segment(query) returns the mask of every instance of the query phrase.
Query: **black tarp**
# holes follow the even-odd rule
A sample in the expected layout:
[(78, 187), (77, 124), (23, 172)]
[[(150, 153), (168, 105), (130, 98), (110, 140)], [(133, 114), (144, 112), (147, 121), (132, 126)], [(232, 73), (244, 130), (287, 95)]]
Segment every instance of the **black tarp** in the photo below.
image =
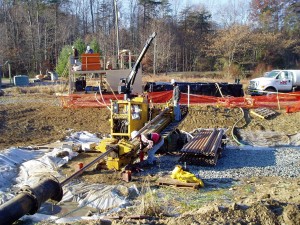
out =
[[(177, 86), (178, 85), (180, 90), (184, 93), (188, 93), (188, 86), (190, 86), (190, 94), (194, 94), (212, 96), (220, 97), (221, 95), (216, 84), (216, 83), (208, 82), (177, 82)], [(217, 83), (218, 84), (223, 95), (223, 96), (227, 96), (240, 97), (244, 95), (242, 84), (232, 83), (227, 83), (223, 82), (221, 83)], [(173, 86), (168, 82), (147, 82), (144, 88), (144, 91), (149, 92), (153, 92), (166, 91), (173, 90)]]

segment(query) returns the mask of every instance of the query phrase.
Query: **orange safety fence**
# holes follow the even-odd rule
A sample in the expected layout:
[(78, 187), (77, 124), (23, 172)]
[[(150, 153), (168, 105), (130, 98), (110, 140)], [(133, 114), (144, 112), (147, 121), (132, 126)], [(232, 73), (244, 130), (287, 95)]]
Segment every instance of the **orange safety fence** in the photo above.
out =
[(123, 99), (123, 95), (118, 95), (114, 96), (113, 94), (107, 94), (103, 95), (104, 102), (99, 94), (95, 95), (96, 94), (71, 94), (67, 96), (60, 96), (62, 104), (63, 107), (72, 108), (92, 107), (105, 107), (110, 105), (110, 100), (116, 100), (116, 97), (119, 99)]
[(270, 107), (280, 109), (286, 109), (286, 112), (296, 112), (300, 110), (300, 92), (293, 92), (289, 93), (281, 93), (263, 96), (259, 96), (253, 97), (255, 100), (255, 107)]
[[(253, 108), (266, 107), (271, 108), (282, 109), (286, 108), (286, 112), (295, 112), (300, 111), (300, 92), (294, 92), (290, 93), (282, 93), (260, 96), (254, 96), (234, 97), (229, 96), (223, 97), (208, 96), (202, 95), (190, 94), (182, 93), (180, 103), (183, 104), (189, 104), (193, 105), (198, 104), (208, 104), (225, 107), (232, 107)], [(100, 94), (73, 94), (61, 97), (63, 107), (105, 107), (110, 105), (110, 100), (113, 100), (117, 99), (122, 100), (124, 95), (122, 94), (112, 95), (114, 94), (103, 94), (103, 101)], [(151, 92), (146, 94), (147, 98), (153, 102), (151, 103), (165, 103), (172, 98), (172, 91), (163, 91), (161, 92)]]

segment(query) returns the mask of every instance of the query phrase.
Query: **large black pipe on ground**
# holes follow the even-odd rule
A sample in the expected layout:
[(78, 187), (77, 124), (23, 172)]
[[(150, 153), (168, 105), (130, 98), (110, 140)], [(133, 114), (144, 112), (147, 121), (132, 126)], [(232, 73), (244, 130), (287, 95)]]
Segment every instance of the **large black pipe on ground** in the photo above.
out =
[(53, 178), (45, 178), (36, 184), (31, 187), (25, 185), (14, 198), (5, 203), (0, 206), (0, 225), (6, 225), (11, 224), (23, 216), (23, 215), (30, 214), (32, 215), (37, 212), (41, 205), (43, 203), (50, 199), (58, 202), (62, 199), (63, 193), (61, 186), (59, 182)]
[(23, 216), (23, 215), (30, 214), (32, 215), (36, 213), (40, 207), (42, 203), (46, 202), (49, 199), (59, 202), (63, 196), (63, 192), (62, 187), (68, 183), (73, 179), (79, 176), (86, 170), (98, 162), (112, 152), (115, 149), (109, 149), (84, 167), (67, 178), (61, 182), (57, 181), (54, 177), (43, 178), (31, 187), (27, 186), (23, 187), (15, 197), (2, 205), (0, 205), (0, 225), (6, 225), (11, 224)]

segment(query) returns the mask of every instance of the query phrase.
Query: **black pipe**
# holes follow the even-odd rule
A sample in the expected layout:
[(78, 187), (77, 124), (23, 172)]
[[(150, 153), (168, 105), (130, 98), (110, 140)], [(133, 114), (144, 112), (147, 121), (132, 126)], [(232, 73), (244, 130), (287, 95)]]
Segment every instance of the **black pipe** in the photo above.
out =
[(45, 178), (45, 179), (31, 187), (27, 186), (23, 187), (16, 196), (0, 206), (0, 225), (6, 225), (11, 224), (26, 214), (30, 214), (32, 215), (37, 212), (41, 205), (43, 203), (49, 199), (56, 201), (60, 201), (62, 199), (63, 193), (60, 183), (58, 181), (51, 178)]
[(108, 154), (114, 150), (115, 149), (108, 149), (110, 150), (106, 150), (106, 152), (105, 152), (99, 156), (91, 162), (89, 163), (85, 166), (73, 174), (71, 176), (60, 182), (60, 185), (63, 186), (70, 182), (73, 179), (79, 176), (86, 170), (92, 166), (100, 160), (107, 156)]
[(64, 180), (60, 184), (60, 182), (53, 178), (46, 178), (31, 187), (30, 186), (26, 186), (19, 190), (18, 194), (12, 199), (0, 206), (0, 225), (6, 225), (11, 224), (26, 214), (32, 215), (36, 213), (40, 207), (42, 203), (46, 202), (49, 199), (59, 202), (63, 196), (63, 192), (62, 187), (73, 179), (82, 174), (85, 170), (89, 168), (101, 159), (107, 156), (114, 149), (111, 149), (102, 154), (83, 168)]

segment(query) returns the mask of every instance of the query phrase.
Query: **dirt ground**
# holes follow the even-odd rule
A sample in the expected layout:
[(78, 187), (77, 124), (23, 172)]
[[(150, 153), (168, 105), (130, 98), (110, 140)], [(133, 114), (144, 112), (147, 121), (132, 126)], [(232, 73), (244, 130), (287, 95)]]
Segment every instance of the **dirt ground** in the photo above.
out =
[[(92, 133), (100, 133), (104, 134), (110, 132), (109, 121), (109, 111), (105, 108), (87, 108), (73, 109), (61, 107), (61, 101), (59, 98), (42, 95), (28, 95), (24, 96), (20, 95), (20, 96), (1, 97), (0, 102), (1, 106), (0, 111), (0, 131), (1, 135), (0, 140), (0, 149), (7, 148), (13, 146), (22, 146), (47, 144), (64, 138), (72, 132), (81, 131), (88, 131)], [(37, 102), (36, 99), (42, 100)]]
[[(64, 139), (70, 132), (82, 131), (86, 131), (99, 134), (100, 136), (109, 134), (110, 130), (109, 117), (110, 113), (107, 108), (63, 108), (59, 97), (44, 95), (19, 95), (15, 96), (2, 96), (0, 99), (0, 150), (14, 146), (41, 145)], [(243, 118), (236, 126), (236, 128), (247, 131), (273, 131), (291, 135), (299, 132), (300, 128), (300, 112), (287, 114), (284, 110), (277, 110), (277, 115), (271, 120), (265, 120), (253, 117), (250, 119), (249, 110), (244, 110), (244, 116), (239, 108), (220, 108), (213, 106), (199, 106), (197, 107), (191, 107), (187, 116), (184, 121), (180, 124), (179, 129), (189, 132), (197, 128), (226, 128), (228, 137), (231, 138), (230, 133), (232, 127), (238, 119)]]
[[(6, 96), (0, 97), (0, 150), (15, 146), (24, 146), (48, 144), (58, 140), (63, 140), (70, 132), (83, 131), (105, 135), (110, 132), (109, 119), (110, 112), (105, 108), (62, 108), (59, 97), (32, 94), (28, 95)], [(230, 207), (221, 208), (217, 201), (213, 201), (204, 207), (187, 212), (180, 216), (170, 218), (162, 217), (151, 222), (145, 219), (141, 221), (126, 219), (113, 221), (113, 224), (215, 224), (300, 224), (299, 198), (300, 178), (286, 179), (275, 177), (252, 177), (254, 178), (241, 180), (239, 185), (229, 190), (238, 204), (234, 204)], [(283, 110), (277, 111), (277, 115), (271, 120), (265, 120), (251, 117), (246, 109), (244, 119), (240, 109), (236, 108), (228, 109), (211, 106), (191, 107), (189, 113), (180, 126), (179, 130), (191, 131), (196, 128), (228, 128), (227, 134), (230, 140), (234, 143), (230, 133), (232, 127), (238, 119), (243, 118), (236, 126), (245, 132), (262, 131), (275, 131), (287, 136), (300, 132), (300, 113), (286, 114)], [(111, 179), (114, 175), (109, 173), (103, 175)]]

